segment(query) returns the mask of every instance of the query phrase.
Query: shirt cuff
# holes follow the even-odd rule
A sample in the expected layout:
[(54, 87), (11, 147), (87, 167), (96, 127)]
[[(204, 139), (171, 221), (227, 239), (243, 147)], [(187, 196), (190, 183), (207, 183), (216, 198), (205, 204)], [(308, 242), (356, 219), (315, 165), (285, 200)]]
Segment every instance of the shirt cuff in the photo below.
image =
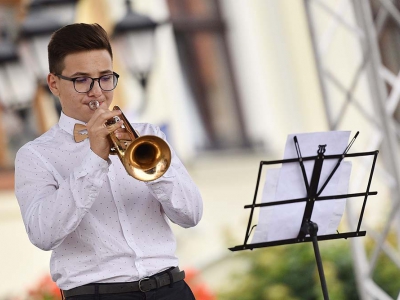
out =
[(173, 184), (174, 183), (172, 183), (175, 177), (175, 173), (173, 169), (169, 168), (161, 177), (157, 179), (152, 181), (146, 182), (145, 183), (153, 192), (158, 200), (162, 202), (163, 201), (168, 201), (169, 199), (168, 192), (167, 192)]

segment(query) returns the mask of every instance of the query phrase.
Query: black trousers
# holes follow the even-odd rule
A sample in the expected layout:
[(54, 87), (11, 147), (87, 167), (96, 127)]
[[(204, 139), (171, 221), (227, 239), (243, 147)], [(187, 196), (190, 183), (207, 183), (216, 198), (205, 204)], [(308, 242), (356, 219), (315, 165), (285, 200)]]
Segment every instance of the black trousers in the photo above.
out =
[(129, 293), (109, 294), (89, 295), (75, 296), (66, 298), (66, 300), (196, 300), (190, 288), (183, 279), (182, 281), (175, 282), (172, 287), (166, 286), (146, 292), (133, 292)]

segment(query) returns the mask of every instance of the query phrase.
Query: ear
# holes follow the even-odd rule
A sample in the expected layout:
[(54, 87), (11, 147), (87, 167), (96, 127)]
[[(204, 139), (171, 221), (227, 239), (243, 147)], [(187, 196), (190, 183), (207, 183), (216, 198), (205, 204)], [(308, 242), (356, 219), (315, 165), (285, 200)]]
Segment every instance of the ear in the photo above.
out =
[(47, 76), (47, 83), (50, 90), (55, 96), (59, 97), (60, 92), (58, 86), (58, 77), (51, 73), (50, 72)]

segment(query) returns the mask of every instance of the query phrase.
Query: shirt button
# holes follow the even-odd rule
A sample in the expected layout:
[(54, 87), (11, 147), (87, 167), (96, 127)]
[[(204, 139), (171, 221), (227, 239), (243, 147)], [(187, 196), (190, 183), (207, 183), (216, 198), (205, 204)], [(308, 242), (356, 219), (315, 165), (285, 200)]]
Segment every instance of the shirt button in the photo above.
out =
[(120, 213), (123, 213), (124, 211), (121, 207), (119, 210)]

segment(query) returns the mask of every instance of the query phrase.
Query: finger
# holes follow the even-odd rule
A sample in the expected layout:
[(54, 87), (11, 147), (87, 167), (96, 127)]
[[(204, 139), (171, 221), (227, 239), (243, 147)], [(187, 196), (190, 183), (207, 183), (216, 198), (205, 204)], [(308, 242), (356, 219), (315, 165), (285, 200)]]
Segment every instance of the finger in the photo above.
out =
[(127, 132), (126, 128), (124, 127), (122, 128), (121, 128), (117, 130), (116, 129), (116, 133), (123, 133)]
[(110, 111), (106, 109), (105, 109), (100, 108), (96, 110), (92, 117), (89, 121), (87, 125), (90, 127), (95, 126), (95, 127), (99, 126), (103, 126), (107, 121), (114, 118), (115, 117), (120, 115), (121, 113), (121, 111), (117, 110)]
[(100, 137), (104, 138), (112, 132), (113, 132), (118, 129), (120, 129), (123, 124), (123, 120), (116, 121), (110, 122), (112, 123), (107, 123), (107, 118), (108, 120), (110, 116), (115, 116), (115, 112), (105, 112), (100, 115), (94, 120), (92, 119), (88, 122), (87, 126), (89, 137), (89, 138)]
[(106, 102), (107, 101), (103, 101), (102, 103), (101, 101), (99, 107), (105, 109), (109, 110), (109, 108)]
[(106, 139), (109, 134), (120, 128), (122, 126), (122, 122), (117, 122), (117, 123), (107, 126), (104, 124), (103, 124), (100, 126), (95, 127), (91, 127), (89, 131), (88, 129), (89, 139), (92, 141), (96, 141), (94, 140), (100, 141)]
[[(121, 136), (121, 138), (127, 135), (129, 136), (129, 133), (125, 126), (121, 126), (123, 127), (119, 128), (114, 132), (118, 138)], [(125, 124), (126, 123), (122, 124), (125, 125)]]
[(121, 111), (119, 110), (109, 110), (105, 104), (101, 104), (101, 106), (97, 109), (93, 115), (93, 116), (97, 118), (98, 117), (102, 115), (111, 113), (113, 115), (117, 115), (121, 114)]
[(123, 133), (120, 132), (116, 133), (116, 137), (121, 140), (127, 140), (131, 141), (132, 139), (131, 135), (127, 132)]
[(116, 131), (117, 130), (121, 129), (122, 124), (123, 126), (123, 122), (124, 121), (120, 120), (119, 121), (113, 124), (107, 125), (105, 125), (105, 127), (107, 130), (108, 134)]

